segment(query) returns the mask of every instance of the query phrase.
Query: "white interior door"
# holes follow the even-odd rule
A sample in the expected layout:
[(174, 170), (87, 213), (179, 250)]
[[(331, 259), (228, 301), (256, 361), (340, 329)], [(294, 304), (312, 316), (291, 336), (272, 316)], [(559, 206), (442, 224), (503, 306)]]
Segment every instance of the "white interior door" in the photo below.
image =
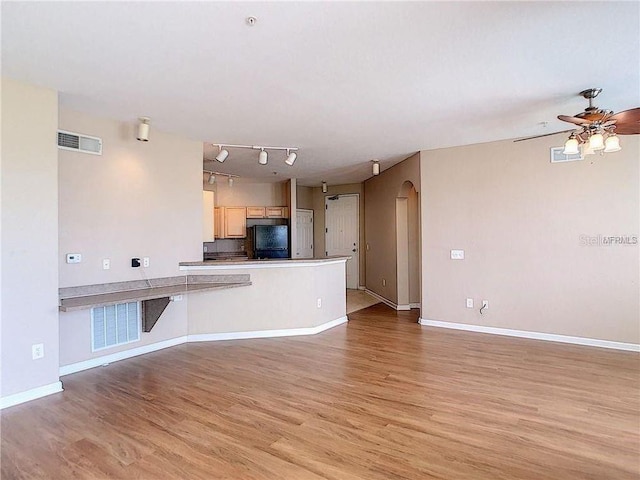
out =
[(359, 200), (358, 195), (337, 195), (330, 197), (325, 197), (325, 248), (327, 256), (348, 256), (352, 257), (346, 262), (346, 288), (357, 289), (359, 284)]
[(297, 209), (296, 214), (297, 221), (296, 223), (297, 247), (294, 258), (313, 258), (314, 254), (313, 249), (313, 210)]

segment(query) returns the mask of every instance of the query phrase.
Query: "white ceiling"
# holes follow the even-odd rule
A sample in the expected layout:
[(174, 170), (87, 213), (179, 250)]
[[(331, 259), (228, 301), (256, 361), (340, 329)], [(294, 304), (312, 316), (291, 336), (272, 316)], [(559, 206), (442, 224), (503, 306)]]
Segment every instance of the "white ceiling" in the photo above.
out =
[[(59, 90), (61, 106), (133, 123), (139, 115), (151, 116), (152, 127), (207, 142), (300, 147), (298, 159), (292, 168), (283, 164), (284, 155), (272, 152), (266, 168), (257, 164), (257, 152), (232, 150), (225, 164), (216, 164), (216, 170), (257, 178), (298, 178), (301, 185), (362, 181), (371, 175), (370, 159), (380, 159), (384, 169), (417, 151), (546, 133), (571, 127), (554, 118), (559, 114), (576, 114), (587, 105), (576, 93), (588, 87), (605, 89), (595, 104), (617, 111), (640, 105), (640, 4), (636, 2), (368, 2), (284, 2), (280, 3), (210, 2), (2, 2), (2, 74)], [(244, 21), (250, 14), (259, 20), (251, 28)]]

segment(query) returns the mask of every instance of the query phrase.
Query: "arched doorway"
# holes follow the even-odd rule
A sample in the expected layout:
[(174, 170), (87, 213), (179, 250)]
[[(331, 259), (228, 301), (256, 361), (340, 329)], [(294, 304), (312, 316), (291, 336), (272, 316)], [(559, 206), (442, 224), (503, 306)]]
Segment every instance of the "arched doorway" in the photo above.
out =
[(397, 304), (399, 310), (407, 310), (411, 308), (419, 308), (420, 300), (420, 228), (419, 195), (411, 181), (405, 181), (401, 187), (396, 200), (396, 248), (397, 270)]

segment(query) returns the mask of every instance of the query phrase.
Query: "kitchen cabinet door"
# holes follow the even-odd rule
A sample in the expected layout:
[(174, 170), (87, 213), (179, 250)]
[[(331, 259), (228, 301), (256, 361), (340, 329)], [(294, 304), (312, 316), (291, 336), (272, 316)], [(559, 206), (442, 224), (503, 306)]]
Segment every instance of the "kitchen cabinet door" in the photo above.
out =
[(224, 207), (214, 207), (214, 238), (225, 238), (224, 225)]
[(288, 218), (288, 207), (265, 207), (265, 214), (266, 218)]
[(264, 218), (265, 216), (265, 207), (246, 207), (246, 218)]
[(246, 238), (246, 207), (224, 207), (224, 218), (225, 238)]

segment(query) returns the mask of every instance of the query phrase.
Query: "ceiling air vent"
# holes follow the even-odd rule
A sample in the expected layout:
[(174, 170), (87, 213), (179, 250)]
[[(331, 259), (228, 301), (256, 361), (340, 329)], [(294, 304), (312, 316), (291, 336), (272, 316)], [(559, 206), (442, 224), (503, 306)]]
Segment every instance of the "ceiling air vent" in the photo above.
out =
[(57, 144), (59, 149), (75, 151), (97, 155), (102, 155), (102, 140), (98, 138), (66, 131), (58, 130)]

